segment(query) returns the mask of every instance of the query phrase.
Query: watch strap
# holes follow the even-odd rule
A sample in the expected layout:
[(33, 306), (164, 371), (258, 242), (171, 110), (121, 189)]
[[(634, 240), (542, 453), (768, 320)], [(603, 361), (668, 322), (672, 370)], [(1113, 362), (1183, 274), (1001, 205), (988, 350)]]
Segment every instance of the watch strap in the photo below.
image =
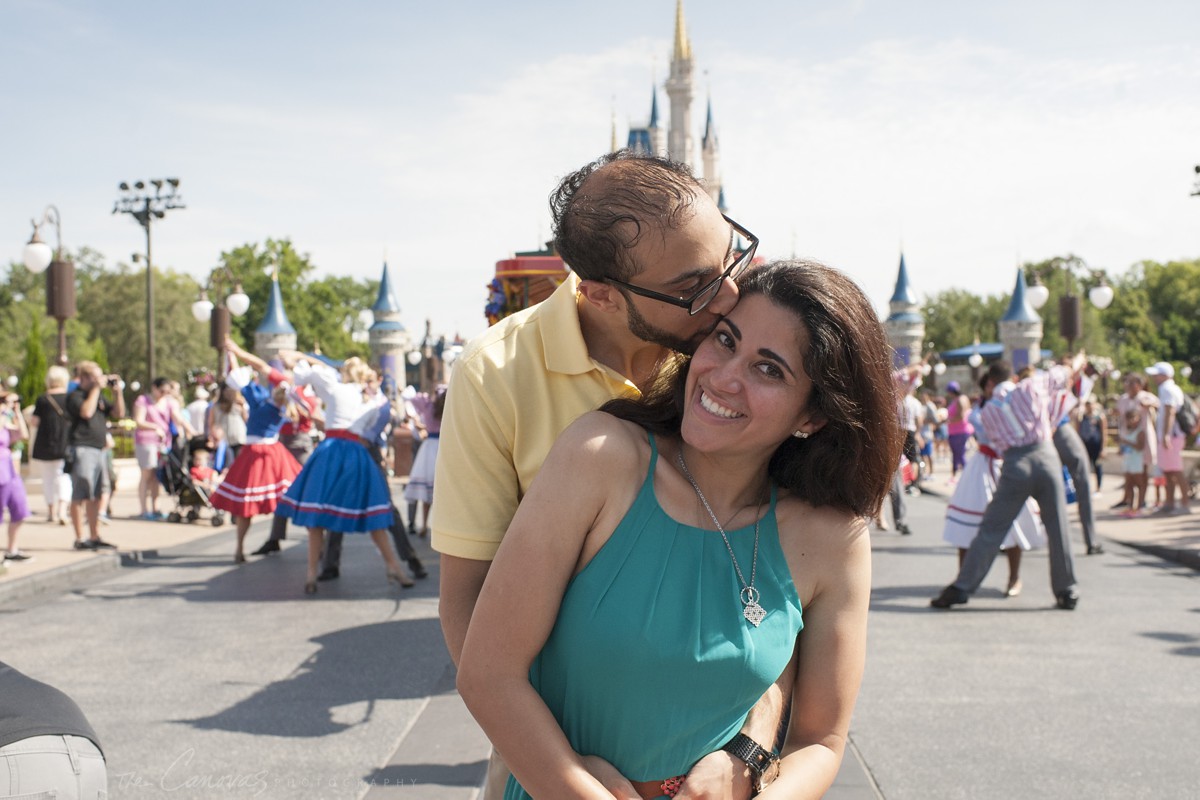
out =
[(753, 774), (756, 785), (766, 769), (772, 762), (778, 760), (778, 756), (739, 731), (722, 749), (747, 764)]

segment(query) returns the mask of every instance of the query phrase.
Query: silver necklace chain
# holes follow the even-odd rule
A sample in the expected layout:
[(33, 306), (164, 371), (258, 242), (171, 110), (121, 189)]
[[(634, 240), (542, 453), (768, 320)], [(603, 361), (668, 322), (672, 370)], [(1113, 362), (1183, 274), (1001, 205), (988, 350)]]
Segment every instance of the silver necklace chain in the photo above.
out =
[(759, 604), (760, 594), (755, 586), (760, 524), (761, 520), (757, 514), (754, 529), (754, 544), (751, 575), (749, 584), (745, 579), (726, 533), (698, 484), (685, 463), (681, 447), (676, 458), (682, 472), (694, 490), (725, 543), (741, 587), (739, 598), (744, 607), (743, 616), (757, 628), (766, 615), (766, 610)]

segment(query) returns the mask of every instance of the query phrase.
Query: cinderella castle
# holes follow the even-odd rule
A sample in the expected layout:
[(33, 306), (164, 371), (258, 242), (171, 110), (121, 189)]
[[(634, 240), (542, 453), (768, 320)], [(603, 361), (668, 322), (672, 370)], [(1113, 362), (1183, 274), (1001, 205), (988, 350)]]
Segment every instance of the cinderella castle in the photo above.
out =
[[(719, 144), (713, 120), (711, 97), (707, 101), (706, 120), (698, 151), (693, 133), (692, 105), (695, 96), (694, 83), (694, 57), (686, 26), (682, 0), (677, 0), (676, 5), (674, 40), (669, 75), (664, 85), (669, 103), (669, 119), (665, 129), (660, 122), (657, 86), (653, 84), (649, 120), (643, 127), (630, 127), (626, 146), (636, 151), (665, 157), (688, 164), (701, 180), (722, 212), (726, 211), (720, 171)], [(617, 149), (616, 127), (614, 120), (612, 149)]]

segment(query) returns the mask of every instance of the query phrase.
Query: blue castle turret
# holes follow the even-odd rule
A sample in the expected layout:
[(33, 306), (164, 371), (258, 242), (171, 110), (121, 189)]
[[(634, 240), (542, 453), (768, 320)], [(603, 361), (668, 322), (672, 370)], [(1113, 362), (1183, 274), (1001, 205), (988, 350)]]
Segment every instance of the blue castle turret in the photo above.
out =
[(372, 362), (378, 366), (385, 391), (390, 393), (403, 387), (405, 380), (405, 357), (410, 347), (409, 335), (400, 320), (401, 310), (390, 277), (388, 265), (385, 260), (383, 267), (377, 298), (371, 309), (374, 320), (368, 332)]
[(258, 356), (269, 362), (276, 358), (281, 350), (295, 350), (297, 346), (297, 333), (287, 317), (277, 274), (272, 281), (267, 307), (262, 323), (255, 329), (255, 351)]
[(1043, 321), (1028, 301), (1024, 271), (1018, 267), (1016, 282), (1010, 304), (999, 324), (1000, 336), (1004, 349), (1004, 356), (1011, 364), (1014, 372), (1030, 365), (1036, 365), (1040, 359), (1043, 330)]
[(921, 357), (925, 328), (916, 294), (910, 282), (903, 253), (901, 253), (898, 274), (893, 295), (889, 303), (890, 312), (885, 322), (885, 326), (890, 344), (894, 352), (894, 363), (899, 367), (918, 361)]

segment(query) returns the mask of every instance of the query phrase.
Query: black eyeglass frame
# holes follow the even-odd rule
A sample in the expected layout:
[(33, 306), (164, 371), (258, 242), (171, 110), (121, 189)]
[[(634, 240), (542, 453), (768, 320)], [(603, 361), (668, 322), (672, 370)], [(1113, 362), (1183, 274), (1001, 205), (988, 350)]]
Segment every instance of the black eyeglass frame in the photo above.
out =
[(760, 239), (731, 218), (723, 214), (723, 218), (737, 234), (749, 241), (749, 245), (721, 275), (703, 286), (688, 298), (682, 298), (643, 288), (615, 278), (606, 278), (607, 282), (623, 287), (635, 294), (686, 309), (691, 317), (704, 309), (719, 293), (721, 286), (725, 280), (737, 278), (753, 260)]

